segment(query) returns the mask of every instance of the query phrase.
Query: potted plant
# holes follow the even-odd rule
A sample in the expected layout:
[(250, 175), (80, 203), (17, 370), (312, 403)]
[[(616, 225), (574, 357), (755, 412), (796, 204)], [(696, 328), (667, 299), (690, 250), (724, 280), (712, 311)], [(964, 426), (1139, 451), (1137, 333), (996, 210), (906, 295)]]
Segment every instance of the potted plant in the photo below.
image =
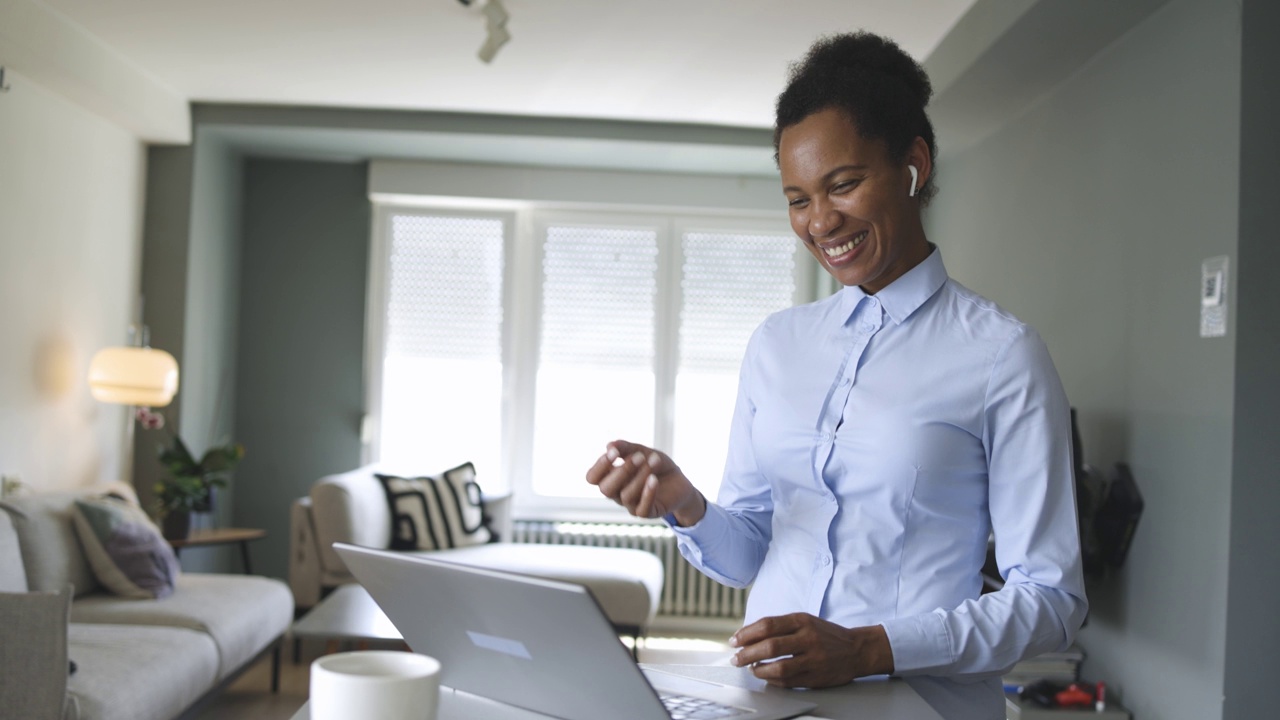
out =
[(173, 433), (171, 444), (158, 447), (159, 459), (169, 475), (155, 484), (154, 489), (165, 535), (169, 539), (183, 539), (189, 534), (191, 513), (210, 512), (213, 508), (213, 489), (226, 486), (232, 470), (244, 456), (245, 451), (242, 445), (234, 443), (209, 448), (198, 461), (179, 437)]

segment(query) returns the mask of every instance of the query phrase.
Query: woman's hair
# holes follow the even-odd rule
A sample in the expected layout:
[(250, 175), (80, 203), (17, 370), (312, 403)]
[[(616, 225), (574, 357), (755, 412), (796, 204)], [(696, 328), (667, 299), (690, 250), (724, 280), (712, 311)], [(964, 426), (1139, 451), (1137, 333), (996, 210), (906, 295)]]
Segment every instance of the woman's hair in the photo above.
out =
[[(777, 99), (774, 144), (776, 161), (782, 131), (818, 112), (833, 108), (845, 112), (864, 139), (883, 141), (891, 158), (904, 160), (915, 138), (922, 137), (927, 144), (936, 169), (937, 147), (933, 128), (925, 112), (932, 90), (930, 80), (921, 66), (892, 41), (866, 32), (821, 37), (810, 49), (802, 61), (791, 65), (787, 85)], [(936, 193), (935, 171), (917, 193), (922, 204), (927, 204)]]

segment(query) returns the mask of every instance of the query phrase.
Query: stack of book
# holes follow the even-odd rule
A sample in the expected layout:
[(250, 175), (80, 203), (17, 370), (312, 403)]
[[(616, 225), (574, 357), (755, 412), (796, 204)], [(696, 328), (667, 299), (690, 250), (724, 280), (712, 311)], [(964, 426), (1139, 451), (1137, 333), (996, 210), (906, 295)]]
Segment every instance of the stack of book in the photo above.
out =
[(1065, 651), (1046, 653), (1020, 662), (1003, 678), (1006, 692), (1018, 692), (1024, 687), (1040, 680), (1047, 680), (1065, 686), (1079, 679), (1080, 666), (1084, 659), (1084, 653), (1082, 649), (1074, 645)]

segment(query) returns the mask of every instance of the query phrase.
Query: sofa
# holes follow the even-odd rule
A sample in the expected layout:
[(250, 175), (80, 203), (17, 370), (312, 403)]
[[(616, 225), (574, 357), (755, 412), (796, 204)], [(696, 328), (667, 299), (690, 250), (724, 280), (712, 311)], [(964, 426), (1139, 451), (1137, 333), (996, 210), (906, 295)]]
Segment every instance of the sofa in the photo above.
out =
[[(484, 510), (492, 541), (473, 546), (414, 552), (464, 564), (578, 583), (589, 588), (619, 633), (641, 638), (656, 614), (665, 577), (661, 560), (651, 553), (635, 549), (512, 543), (511, 495), (482, 494)], [(355, 580), (332, 547), (335, 541), (380, 549), (391, 548), (393, 520), (386, 489), (376, 476), (385, 470), (376, 464), (324, 477), (315, 482), (308, 495), (294, 501), (291, 514), (289, 581), (299, 608), (315, 605), (329, 590)]]
[[(157, 599), (131, 599), (108, 592), (95, 574), (72, 519), (77, 498), (85, 498), (88, 490), (9, 497), (0, 502), (0, 654), (0, 714), (7, 718), (18, 702), (23, 717), (92, 720), (164, 720), (192, 716), (247, 667), (274, 650), (278, 656), (281, 639), (293, 620), (294, 605), (287, 584), (270, 578), (238, 575), (178, 573), (167, 596)], [(46, 698), (57, 707), (31, 707), (32, 697)], [(65, 672), (54, 672), (42, 664), (50, 659)]]

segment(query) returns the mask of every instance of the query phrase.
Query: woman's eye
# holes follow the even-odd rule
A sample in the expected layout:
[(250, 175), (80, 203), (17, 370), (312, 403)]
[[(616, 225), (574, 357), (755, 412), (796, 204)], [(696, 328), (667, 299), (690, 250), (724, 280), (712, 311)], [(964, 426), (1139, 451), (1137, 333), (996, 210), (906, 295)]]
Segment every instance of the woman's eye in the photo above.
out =
[(858, 183), (855, 179), (838, 183), (832, 188), (832, 193), (840, 193), (847, 192), (855, 188)]
[(801, 208), (807, 205), (808, 201), (806, 198), (796, 198), (788, 201), (789, 207), (794, 208)]

